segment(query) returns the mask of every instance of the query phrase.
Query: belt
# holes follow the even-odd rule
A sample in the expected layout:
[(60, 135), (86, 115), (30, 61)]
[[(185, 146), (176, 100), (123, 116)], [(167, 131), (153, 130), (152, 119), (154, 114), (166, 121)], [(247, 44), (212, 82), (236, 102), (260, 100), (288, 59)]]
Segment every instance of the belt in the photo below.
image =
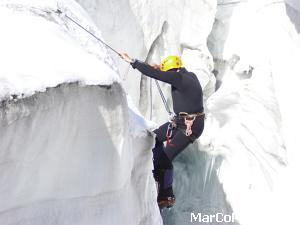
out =
[(203, 116), (206, 114), (203, 112), (193, 113), (179, 112), (177, 116), (180, 118), (191, 118)]
[[(170, 120), (170, 124), (168, 125), (167, 134), (166, 132), (167, 141), (167, 145), (170, 144), (170, 140), (172, 137), (172, 132), (173, 128), (177, 128), (176, 127), (183, 132), (186, 136), (191, 138), (192, 142), (195, 140), (191, 135), (193, 134), (192, 131), (193, 122), (195, 121), (196, 117), (198, 117), (205, 116), (204, 112), (193, 113), (179, 112), (177, 115)], [(182, 120), (183, 118), (183, 124), (178, 124), (179, 121), (177, 120)], [(184, 125), (184, 127), (181, 126)]]

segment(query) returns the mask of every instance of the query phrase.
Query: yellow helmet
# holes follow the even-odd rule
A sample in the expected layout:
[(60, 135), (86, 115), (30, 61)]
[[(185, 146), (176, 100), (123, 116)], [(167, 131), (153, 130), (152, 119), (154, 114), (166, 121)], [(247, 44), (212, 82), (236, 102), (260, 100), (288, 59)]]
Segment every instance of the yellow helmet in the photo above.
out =
[(177, 56), (169, 56), (163, 60), (160, 65), (160, 70), (163, 71), (167, 71), (171, 69), (183, 67), (181, 66), (183, 65), (181, 59)]

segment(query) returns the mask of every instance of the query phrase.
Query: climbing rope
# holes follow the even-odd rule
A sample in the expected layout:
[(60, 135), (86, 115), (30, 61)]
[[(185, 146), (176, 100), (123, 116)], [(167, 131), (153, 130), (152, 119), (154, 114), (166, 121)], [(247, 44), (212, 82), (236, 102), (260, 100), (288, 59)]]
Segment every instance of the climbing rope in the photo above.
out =
[(246, 3), (249, 1), (247, 0), (240, 0), (238, 1), (233, 1), (225, 2), (223, 1), (217, 4), (218, 5), (222, 6), (223, 5), (230, 5), (242, 3)]
[(125, 82), (127, 76), (129, 72), (131, 65), (129, 64), (124, 73), (123, 76), (121, 76), (122, 81)]
[[(160, 96), (162, 100), (166, 110), (169, 115), (169, 120), (172, 121), (172, 120), (176, 114), (172, 111), (170, 109), (168, 105), (165, 97), (162, 91), (158, 81), (156, 79), (155, 81), (156, 85), (159, 92)], [(150, 95), (151, 103), (150, 118), (152, 118), (152, 109), (153, 105), (152, 98), (153, 100), (152, 93), (152, 83), (151, 81), (150, 83)], [(183, 7), (182, 7), (185, 11), (186, 1), (188, 0), (184, 0), (183, 5)], [(182, 17), (181, 20), (181, 24), (183, 23), (184, 17)], [(152, 81), (152, 79), (150, 80)]]
[[(174, 114), (170, 109), (168, 105), (165, 97), (157, 80), (155, 80), (156, 85), (159, 93), (164, 105), (166, 110), (170, 117), (173, 117), (174, 115)], [(154, 79), (150, 79), (150, 101), (151, 105), (150, 110), (150, 120), (152, 120), (153, 110), (153, 97), (152, 80)]]
[[(172, 111), (170, 109), (168, 105), (165, 97), (162, 91), (158, 81), (156, 79), (155, 81), (156, 85), (161, 98), (167, 112), (169, 115), (171, 121), (172, 119), (175, 115), (176, 114)], [(150, 101), (151, 105), (150, 110), (150, 120), (152, 120), (153, 110), (153, 97), (152, 80), (154, 79), (150, 79)]]
[(119, 52), (114, 49), (109, 45), (103, 41), (98, 37), (84, 27), (73, 19), (66, 14), (65, 13), (63, 14), (63, 12), (59, 9), (57, 9), (56, 13), (61, 14), (62, 14), (68, 19), (78, 26), (79, 27), (85, 31), (97, 40), (103, 44), (119, 56), (122, 55)]
[(155, 80), (156, 85), (158, 89), (160, 96), (164, 104), (165, 108), (169, 115), (170, 116), (172, 117), (174, 114), (170, 109), (167, 103), (166, 98), (165, 98), (160, 86), (157, 80)]
[[(68, 19), (78, 26), (79, 27), (85, 31), (97, 40), (103, 44), (119, 56), (121, 56), (121, 54), (109, 45), (103, 41), (98, 37), (84, 27), (66, 14), (64, 13), (59, 9), (57, 9), (56, 13), (61, 14), (62, 14)], [(170, 109), (168, 105), (165, 97), (157, 80), (155, 80), (156, 85), (158, 89), (160, 96), (164, 104), (166, 110), (170, 117), (171, 115), (171, 118), (174, 114)], [(152, 118), (152, 88), (151, 89), (151, 105), (150, 118)], [(126, 73), (127, 74), (129, 70), (129, 68)], [(152, 87), (152, 83), (151, 82), (151, 87)]]
[[(103, 44), (119, 56), (121, 55), (121, 54), (109, 45), (103, 41), (98, 37), (88, 30), (83, 26), (77, 22), (72, 18), (66, 14), (65, 13), (63, 14), (63, 12), (59, 9), (57, 9), (56, 13), (61, 14), (62, 14), (68, 19), (78, 26), (79, 27), (85, 31), (97, 40)], [(125, 71), (123, 75), (124, 76), (121, 76), (122, 81), (124, 82), (125, 79), (128, 73), (129, 73), (130, 65), (129, 65), (127, 69)]]
[(153, 96), (152, 83), (152, 79), (150, 79), (150, 105), (151, 103), (150, 112), (150, 120), (152, 120), (153, 108)]

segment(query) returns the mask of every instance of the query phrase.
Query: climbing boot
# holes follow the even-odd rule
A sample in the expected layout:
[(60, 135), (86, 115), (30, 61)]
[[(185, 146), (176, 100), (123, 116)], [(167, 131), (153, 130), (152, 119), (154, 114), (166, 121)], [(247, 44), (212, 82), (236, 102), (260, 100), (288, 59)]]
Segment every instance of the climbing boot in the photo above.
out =
[(172, 187), (169, 187), (169, 188), (162, 190), (161, 189), (157, 198), (158, 205), (160, 209), (165, 208), (171, 208), (175, 203), (175, 197), (173, 193)]

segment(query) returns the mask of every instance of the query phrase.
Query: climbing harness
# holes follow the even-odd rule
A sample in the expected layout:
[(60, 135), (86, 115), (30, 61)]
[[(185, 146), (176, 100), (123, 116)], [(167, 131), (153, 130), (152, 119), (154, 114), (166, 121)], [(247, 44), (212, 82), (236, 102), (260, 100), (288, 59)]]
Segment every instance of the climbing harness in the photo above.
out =
[(192, 137), (193, 131), (192, 133), (192, 128), (193, 124), (197, 117), (205, 116), (205, 114), (203, 112), (199, 113), (195, 113), (189, 114), (185, 112), (181, 112), (176, 115), (169, 121), (168, 127), (166, 133), (166, 137), (167, 145), (173, 146), (175, 145), (170, 143), (173, 133), (174, 128), (177, 128), (193, 141), (194, 141), (194, 137)]
[(192, 135), (192, 126), (196, 118), (201, 116), (205, 116), (204, 112), (198, 113), (189, 114), (185, 112), (181, 112), (178, 114), (178, 118), (180, 119), (184, 119), (184, 123), (186, 126), (185, 134), (188, 138), (189, 137)]
[(64, 13), (59, 9), (58, 8), (55, 12), (60, 15), (63, 14), (64, 16), (75, 24), (83, 30), (89, 34), (97, 40), (103, 44), (119, 56), (121, 56), (121, 54), (117, 51), (114, 49), (109, 45), (103, 41), (98, 37), (84, 27), (73, 19), (66, 14)]
[(174, 144), (170, 143), (173, 133), (173, 129), (175, 128), (174, 125), (173, 121), (172, 123), (171, 121), (168, 125), (168, 127), (166, 133), (166, 137), (167, 145), (172, 146), (174, 146)]
[(190, 136), (192, 134), (192, 130), (191, 128), (195, 119), (196, 119), (196, 117), (192, 117), (194, 118), (190, 120), (191, 119), (184, 118), (184, 121), (187, 128), (186, 129), (186, 133), (185, 131), (186, 136)]

